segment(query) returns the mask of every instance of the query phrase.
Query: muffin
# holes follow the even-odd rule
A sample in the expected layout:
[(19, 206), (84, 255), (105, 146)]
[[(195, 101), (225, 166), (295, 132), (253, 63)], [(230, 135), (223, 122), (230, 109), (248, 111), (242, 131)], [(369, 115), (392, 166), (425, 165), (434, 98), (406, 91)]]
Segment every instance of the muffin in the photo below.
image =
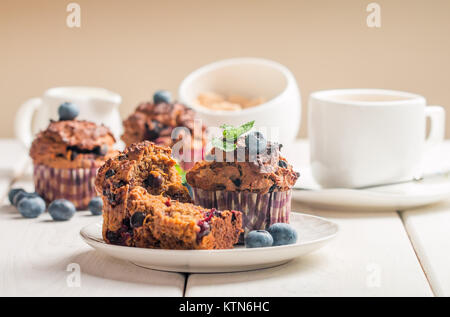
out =
[[(195, 113), (191, 108), (176, 102), (171, 102), (170, 94), (165, 91), (160, 91), (155, 93), (153, 102), (145, 102), (140, 104), (133, 113), (127, 119), (123, 121), (124, 129), (124, 133), (121, 138), (125, 142), (126, 146), (146, 140), (165, 146), (172, 147), (176, 144), (182, 145), (182, 149), (173, 152), (175, 158), (179, 161), (181, 166), (185, 169), (191, 168), (195, 161), (203, 159), (203, 151), (206, 141), (205, 132), (206, 128), (199, 123), (197, 128), (194, 123)], [(175, 128), (182, 128), (179, 129), (173, 134)]]
[(97, 191), (102, 194), (103, 204), (103, 237), (106, 242), (111, 244), (135, 247), (177, 249), (217, 249), (230, 248), (237, 242), (242, 229), (242, 216), (240, 212), (234, 211), (226, 211), (210, 210), (191, 204), (191, 199), (186, 188), (182, 185), (180, 176), (175, 169), (176, 162), (171, 158), (171, 149), (148, 141), (144, 141), (130, 146), (123, 152), (107, 161), (100, 169), (96, 181)]
[(49, 203), (57, 199), (66, 199), (72, 202), (78, 210), (87, 208), (89, 202), (96, 194), (94, 183), (98, 168), (114, 153), (113, 146), (115, 142), (114, 136), (107, 127), (86, 121), (70, 120), (62, 120), (60, 121), (51, 121), (47, 129), (38, 134), (31, 145), (30, 154), (34, 167), (33, 175), (35, 186), (35, 191)]
[(107, 230), (104, 237), (105, 241), (110, 244), (135, 247), (171, 249), (230, 249), (237, 243), (242, 229), (242, 213), (235, 211), (218, 211), (214, 209), (207, 209), (188, 203), (184, 203), (161, 196), (150, 195), (144, 188), (137, 186), (130, 189), (125, 209), (120, 209), (121, 214), (112, 214), (105, 212), (108, 217), (117, 224), (117, 230)]
[(214, 146), (206, 161), (197, 162), (192, 169), (187, 172), (186, 177), (188, 183), (192, 188), (194, 203), (206, 208), (216, 208), (222, 210), (240, 210), (243, 214), (243, 225), (246, 233), (253, 230), (264, 230), (274, 223), (289, 223), (289, 215), (291, 207), (291, 189), (298, 179), (299, 175), (280, 153), (282, 146), (276, 143), (266, 141), (261, 133), (253, 132), (239, 137), (234, 141), (234, 151), (227, 152)]

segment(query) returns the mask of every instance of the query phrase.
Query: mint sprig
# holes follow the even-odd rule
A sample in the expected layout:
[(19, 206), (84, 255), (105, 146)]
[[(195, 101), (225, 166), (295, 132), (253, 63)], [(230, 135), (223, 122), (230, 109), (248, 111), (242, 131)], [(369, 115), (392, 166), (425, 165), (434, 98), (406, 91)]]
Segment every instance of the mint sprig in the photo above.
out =
[(236, 128), (230, 125), (225, 124), (220, 127), (225, 131), (223, 131), (223, 135), (224, 139), (228, 141), (228, 142), (237, 140), (238, 137), (245, 133), (249, 131), (253, 128), (254, 124), (255, 121), (251, 121), (249, 122), (244, 124)]
[(184, 184), (187, 183), (186, 178), (186, 172), (178, 163), (177, 165), (176, 163), (175, 168), (180, 176), (181, 176), (182, 180), (183, 185)]
[(230, 125), (225, 124), (220, 127), (223, 129), (223, 138), (213, 138), (211, 142), (214, 147), (226, 152), (234, 151), (237, 147), (234, 142), (242, 135), (249, 131), (253, 128), (255, 121), (250, 121), (238, 127), (234, 127)]

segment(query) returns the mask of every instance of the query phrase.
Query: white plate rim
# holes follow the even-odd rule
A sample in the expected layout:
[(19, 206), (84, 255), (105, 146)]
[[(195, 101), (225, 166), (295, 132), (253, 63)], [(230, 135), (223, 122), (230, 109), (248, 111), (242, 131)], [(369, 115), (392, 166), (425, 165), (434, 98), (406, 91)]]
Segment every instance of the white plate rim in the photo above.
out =
[[(208, 273), (231, 272), (246, 271), (277, 266), (317, 250), (336, 237), (339, 232), (339, 225), (332, 221), (322, 217), (302, 213), (292, 212), (291, 216), (300, 219), (303, 217), (320, 220), (324, 224), (330, 226), (330, 232), (325, 236), (307, 241), (300, 241), (295, 244), (289, 245), (264, 248), (247, 248), (243, 247), (231, 249), (219, 250), (180, 250), (158, 249), (134, 248), (107, 244), (101, 239), (93, 237), (88, 232), (94, 225), (101, 229), (101, 223), (97, 222), (86, 225), (80, 231), (80, 235), (86, 243), (98, 251), (104, 253), (108, 254), (113, 257), (124, 259), (124, 255), (130, 255), (135, 252), (139, 252), (140, 256), (151, 257), (155, 255), (166, 256), (184, 256), (188, 255), (192, 260), (207, 255), (228, 256), (232, 254), (245, 254), (250, 257), (256, 253), (266, 254), (271, 251), (281, 254), (287, 254), (290, 249), (296, 254), (283, 259), (276, 259), (270, 263), (266, 261), (257, 261), (253, 264), (248, 264), (242, 265), (238, 263), (232, 265), (226, 270), (221, 269), (215, 270), (216, 267), (220, 267), (220, 265), (211, 265), (211, 267), (199, 269), (198, 266), (179, 270), (174, 268), (183, 266), (177, 262), (172, 265), (158, 265), (153, 263), (145, 264), (132, 258), (127, 259), (130, 263), (148, 268), (165, 271), (196, 273)], [(110, 253), (122, 252), (122, 256), (118, 256)]]

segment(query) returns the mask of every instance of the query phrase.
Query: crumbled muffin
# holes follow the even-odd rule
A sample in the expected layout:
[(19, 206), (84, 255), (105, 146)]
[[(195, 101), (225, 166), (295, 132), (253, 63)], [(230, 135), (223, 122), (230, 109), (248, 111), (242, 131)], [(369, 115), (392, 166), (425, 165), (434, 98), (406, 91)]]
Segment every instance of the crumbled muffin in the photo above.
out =
[(242, 231), (242, 213), (235, 211), (225, 211), (209, 210), (192, 204), (179, 202), (166, 197), (150, 195), (144, 188), (138, 186), (129, 190), (126, 208), (121, 209), (119, 213), (108, 204), (104, 211), (104, 228), (103, 233), (105, 241), (112, 244), (135, 247), (173, 249), (228, 249), (233, 247), (237, 242)]
[(186, 177), (187, 181), (192, 187), (210, 191), (220, 190), (231, 191), (244, 191), (263, 194), (265, 193), (278, 192), (290, 190), (297, 180), (299, 176), (287, 162), (285, 158), (280, 155), (281, 144), (267, 142), (266, 148), (260, 153), (251, 154), (245, 144), (245, 137), (241, 137), (236, 142), (236, 151), (227, 153), (215, 148), (210, 153), (208, 161), (197, 162), (192, 169), (188, 171)]
[(187, 188), (182, 185), (181, 178), (175, 167), (176, 162), (171, 157), (171, 149), (167, 147), (157, 145), (148, 141), (133, 144), (116, 156), (108, 160), (99, 170), (95, 184), (98, 193), (103, 195), (108, 203), (114, 206), (119, 205), (126, 202), (129, 189), (138, 186), (145, 188), (150, 194), (166, 196), (184, 202), (190, 202), (191, 200)]
[(102, 125), (98, 125), (92, 122), (73, 120), (65, 121), (51, 121), (47, 129), (39, 133), (31, 145), (30, 155), (35, 165), (43, 165), (59, 169), (68, 168), (83, 168), (100, 167), (104, 161), (116, 153), (113, 148), (115, 141), (114, 136), (108, 128)]

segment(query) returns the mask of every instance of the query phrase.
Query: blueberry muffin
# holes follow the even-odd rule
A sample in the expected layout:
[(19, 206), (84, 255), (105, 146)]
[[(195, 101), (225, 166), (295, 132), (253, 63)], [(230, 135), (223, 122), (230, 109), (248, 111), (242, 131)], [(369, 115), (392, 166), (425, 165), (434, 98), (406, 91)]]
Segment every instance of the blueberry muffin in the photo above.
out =
[(107, 243), (125, 246), (148, 248), (177, 249), (230, 249), (237, 243), (242, 230), (242, 213), (235, 211), (220, 211), (213, 209), (207, 209), (188, 203), (182, 203), (161, 195), (157, 196), (149, 194), (147, 190), (138, 186), (129, 190), (126, 208), (120, 210), (119, 214), (109, 209), (104, 213), (108, 226), (103, 237)]
[(142, 187), (148, 191), (151, 195), (160, 195), (184, 202), (191, 202), (188, 190), (182, 184), (181, 177), (175, 168), (176, 162), (171, 156), (171, 149), (164, 146), (157, 145), (149, 141), (135, 143), (128, 147), (122, 152), (107, 161), (100, 169), (95, 183), (98, 193), (102, 195), (105, 203), (114, 207), (123, 205), (126, 201), (128, 197), (129, 189), (138, 186)]
[(58, 121), (51, 121), (46, 130), (40, 132), (36, 137), (31, 146), (30, 153), (34, 166), (34, 180), (36, 192), (49, 203), (57, 199), (67, 199), (74, 203), (77, 209), (86, 209), (90, 200), (96, 196), (94, 183), (97, 169), (110, 157), (115, 153), (113, 146), (115, 142), (114, 136), (107, 127), (86, 121), (70, 120), (62, 120)]
[[(124, 133), (121, 138), (127, 146), (139, 142), (146, 140), (165, 146), (171, 147), (178, 142), (182, 141), (183, 149), (174, 153), (174, 157), (179, 160), (184, 169), (188, 169), (192, 166), (194, 162), (203, 158), (203, 149), (206, 141), (205, 132), (206, 128), (200, 124), (197, 129), (194, 125), (195, 112), (190, 108), (180, 103), (175, 102), (171, 102), (171, 98), (169, 93), (165, 91), (159, 91), (154, 94), (153, 102), (145, 102), (140, 104), (133, 113), (123, 122), (124, 128)], [(183, 128), (178, 130), (172, 136), (174, 129), (177, 128)]]
[(192, 187), (194, 203), (198, 204), (206, 208), (216, 208), (222, 210), (239, 210), (243, 212), (244, 226), (246, 233), (253, 230), (262, 230), (268, 228), (271, 224), (281, 222), (288, 223), (291, 206), (291, 189), (298, 179), (299, 175), (280, 153), (282, 146), (276, 143), (267, 141), (261, 133), (251, 131), (249, 134), (241, 136), (234, 141), (234, 150), (227, 152), (216, 147), (208, 154), (205, 161), (197, 162), (192, 169), (188, 171), (186, 177), (188, 184)]
[(236, 211), (225, 211), (209, 210), (190, 204), (191, 199), (187, 190), (181, 183), (181, 178), (175, 167), (176, 162), (171, 158), (171, 149), (148, 141), (132, 144), (125, 151), (110, 159), (101, 167), (96, 180), (97, 191), (102, 195), (103, 203), (103, 237), (107, 243), (119, 245), (152, 248), (185, 249), (202, 249), (229, 248), (236, 243), (241, 231), (242, 218), (240, 213)]

